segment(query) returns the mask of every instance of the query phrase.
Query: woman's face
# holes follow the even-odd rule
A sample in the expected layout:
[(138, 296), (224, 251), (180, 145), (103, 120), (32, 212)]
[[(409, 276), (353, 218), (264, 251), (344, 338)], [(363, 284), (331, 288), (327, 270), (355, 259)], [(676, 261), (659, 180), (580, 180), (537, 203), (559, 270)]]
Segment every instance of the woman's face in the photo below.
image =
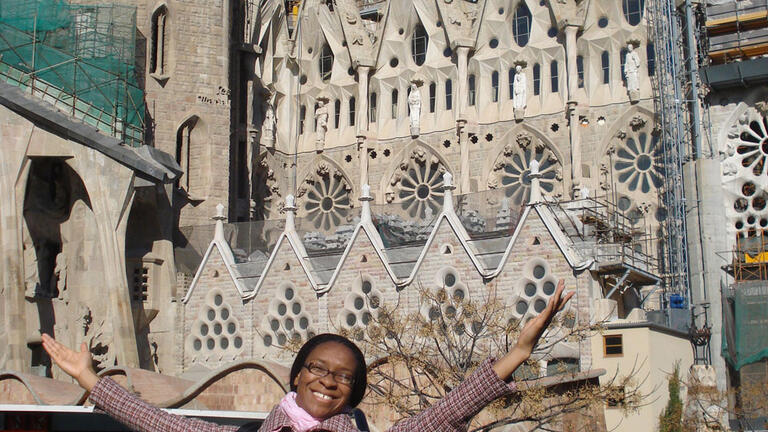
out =
[[(335, 376), (344, 375), (351, 377), (355, 376), (356, 361), (354, 355), (350, 349), (338, 342), (326, 342), (317, 346), (308, 356), (303, 367), (295, 379), (297, 397), (295, 403), (314, 417), (325, 419), (342, 412), (348, 403), (354, 387), (354, 381), (350, 384), (339, 383)], [(325, 377), (316, 376), (306, 367), (311, 365), (323, 368), (330, 372)]]

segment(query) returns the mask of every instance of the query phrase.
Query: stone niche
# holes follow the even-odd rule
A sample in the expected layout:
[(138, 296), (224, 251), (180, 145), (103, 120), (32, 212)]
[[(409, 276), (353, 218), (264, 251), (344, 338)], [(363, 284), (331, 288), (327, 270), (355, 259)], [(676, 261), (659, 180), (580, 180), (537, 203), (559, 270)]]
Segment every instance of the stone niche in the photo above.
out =
[[(110, 366), (114, 358), (108, 354), (108, 336), (111, 332), (107, 327), (107, 305), (102, 284), (104, 268), (96, 220), (87, 191), (79, 174), (68, 165), (65, 158), (49, 157), (31, 158), (23, 209), (23, 232), (25, 295), (27, 302), (27, 338), (32, 349), (33, 363), (36, 351), (40, 351), (38, 341), (40, 330), (55, 335), (69, 346), (84, 340), (100, 346), (95, 349), (97, 362), (106, 361)], [(51, 375), (47, 365), (43, 361), (36, 367), (39, 374)]]

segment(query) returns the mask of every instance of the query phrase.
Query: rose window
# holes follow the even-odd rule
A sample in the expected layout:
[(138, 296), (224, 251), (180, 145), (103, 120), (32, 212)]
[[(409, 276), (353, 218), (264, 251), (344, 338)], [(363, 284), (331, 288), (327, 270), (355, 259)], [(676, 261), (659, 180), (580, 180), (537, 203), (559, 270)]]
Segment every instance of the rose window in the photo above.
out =
[(741, 165), (746, 168), (749, 168), (755, 176), (760, 176), (766, 174), (766, 156), (768, 156), (768, 118), (762, 117), (761, 119), (752, 121), (743, 127), (738, 139), (738, 145), (736, 150), (741, 160)]
[(443, 174), (447, 171), (436, 156), (430, 156), (427, 150), (419, 148), (412, 152), (409, 160), (402, 163), (390, 182), (390, 188), (387, 194), (387, 201), (391, 202), (397, 200), (411, 217), (425, 217), (429, 214), (436, 214), (441, 211), (444, 193), (443, 188)]
[(540, 185), (543, 192), (551, 193), (555, 190), (555, 186), (562, 178), (560, 164), (553, 152), (540, 143), (532, 146), (531, 139), (528, 135), (518, 135), (516, 144), (508, 144), (494, 166), (488, 185), (492, 189), (501, 187), (505, 189), (505, 194), (511, 202), (518, 205), (527, 203), (529, 199), (531, 182), (530, 173), (530, 165), (533, 160), (539, 161)]
[(304, 185), (300, 187), (297, 195), (303, 198), (303, 209), (307, 218), (311, 221), (317, 229), (329, 230), (347, 221), (352, 203), (350, 196), (351, 188), (342, 173), (338, 170), (332, 173), (328, 166), (323, 164), (318, 167), (314, 176), (307, 178)]
[(727, 144), (722, 165), (726, 199), (726, 212), (732, 222), (730, 229), (739, 232), (739, 236), (751, 236), (756, 234), (757, 230), (768, 229), (768, 195), (765, 191), (768, 187), (768, 170), (766, 170), (766, 160), (768, 156), (768, 118), (753, 110), (744, 113), (729, 131)]
[(646, 193), (651, 192), (651, 187), (658, 188), (663, 184), (663, 167), (661, 161), (661, 147), (656, 136), (651, 137), (644, 131), (635, 136), (627, 137), (624, 145), (617, 150), (614, 165), (618, 181), (626, 185), (629, 191), (639, 191)]

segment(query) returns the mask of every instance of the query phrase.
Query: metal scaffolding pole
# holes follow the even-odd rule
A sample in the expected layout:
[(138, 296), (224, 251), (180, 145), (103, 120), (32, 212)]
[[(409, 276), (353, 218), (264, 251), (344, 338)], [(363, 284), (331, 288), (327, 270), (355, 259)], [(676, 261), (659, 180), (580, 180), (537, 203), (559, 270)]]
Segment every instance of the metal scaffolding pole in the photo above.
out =
[(696, 95), (696, 91), (687, 92), (691, 88), (690, 77), (686, 70), (686, 49), (683, 45), (686, 39), (682, 33), (682, 18), (676, 9), (674, 0), (652, 0), (649, 5), (649, 30), (652, 35), (656, 52), (656, 73), (654, 79), (655, 107), (659, 117), (659, 138), (663, 146), (663, 158), (665, 173), (662, 198), (668, 212), (668, 217), (665, 223), (666, 245), (664, 269), (665, 283), (665, 303), (670, 294), (684, 294), (690, 301), (689, 260), (686, 219), (686, 201), (683, 183), (683, 165), (689, 158), (689, 145), (692, 140), (688, 95)]

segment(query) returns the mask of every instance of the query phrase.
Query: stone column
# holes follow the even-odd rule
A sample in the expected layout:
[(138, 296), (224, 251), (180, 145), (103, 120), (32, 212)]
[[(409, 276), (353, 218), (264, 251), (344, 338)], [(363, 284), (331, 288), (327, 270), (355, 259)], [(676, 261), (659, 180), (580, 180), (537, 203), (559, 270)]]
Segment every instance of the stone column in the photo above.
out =
[(459, 140), (460, 150), (460, 193), (465, 194), (470, 192), (470, 172), (469, 149), (469, 143), (466, 125), (466, 120), (460, 118), (457, 122), (457, 135)]
[(456, 48), (457, 56), (458, 79), (457, 86), (457, 93), (455, 96), (455, 110), (457, 119), (466, 119), (465, 107), (467, 106), (468, 98), (468, 61), (469, 47), (463, 46), (459, 46)]
[(370, 66), (357, 66), (358, 82), (358, 92), (357, 99), (359, 108), (357, 112), (356, 129), (358, 136), (365, 135), (368, 130), (368, 78), (370, 70)]
[(581, 189), (582, 173), (581, 141), (578, 104), (574, 101), (569, 101), (568, 106), (569, 129), (571, 146), (571, 168), (572, 198), (579, 198), (579, 190)]
[(366, 141), (366, 137), (359, 135), (357, 138), (357, 143), (359, 156), (360, 186), (368, 185), (368, 147)]
[(567, 25), (565, 29), (566, 41), (566, 57), (567, 79), (567, 100), (570, 101), (574, 99), (576, 91), (578, 87), (577, 49), (576, 43), (577, 39), (576, 37), (579, 27), (572, 25)]

